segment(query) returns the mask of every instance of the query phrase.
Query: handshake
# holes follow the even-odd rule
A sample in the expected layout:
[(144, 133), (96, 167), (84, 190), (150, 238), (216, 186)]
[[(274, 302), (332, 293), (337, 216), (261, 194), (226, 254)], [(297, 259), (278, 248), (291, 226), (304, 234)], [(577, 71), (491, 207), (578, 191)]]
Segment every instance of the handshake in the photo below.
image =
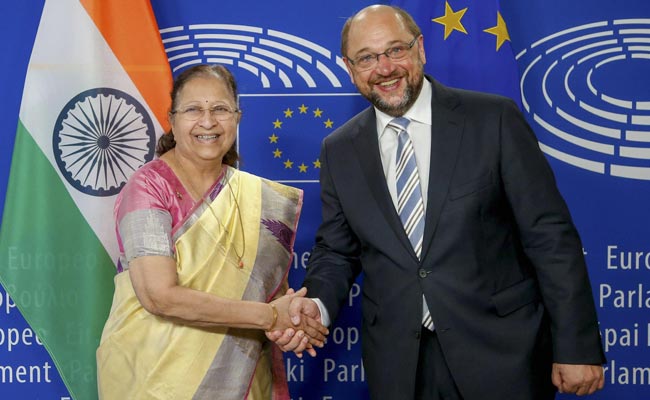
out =
[(288, 290), (285, 295), (274, 300), (271, 304), (275, 309), (273, 313), (277, 312), (277, 318), (274, 314), (274, 322), (270, 330), (266, 332), (267, 338), (277, 344), (283, 352), (292, 351), (300, 358), (305, 351), (312, 357), (316, 356), (316, 347), (322, 348), (329, 331), (322, 323), (320, 310), (315, 300), (305, 297), (307, 289), (303, 287), (297, 293), (292, 289)]

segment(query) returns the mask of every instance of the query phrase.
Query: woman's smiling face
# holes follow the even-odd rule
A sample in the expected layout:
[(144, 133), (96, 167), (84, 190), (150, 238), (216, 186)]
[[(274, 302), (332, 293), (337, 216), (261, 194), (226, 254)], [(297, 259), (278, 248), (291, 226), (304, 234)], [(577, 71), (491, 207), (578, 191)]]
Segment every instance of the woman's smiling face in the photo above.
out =
[[(176, 101), (176, 108), (170, 119), (176, 143), (175, 151), (177, 155), (194, 162), (217, 161), (221, 163), (224, 156), (232, 146), (236, 138), (237, 128), (240, 118), (240, 114), (237, 110), (236, 102), (223, 79), (208, 75), (201, 75), (188, 80), (178, 94)], [(228, 117), (219, 119), (208, 110), (216, 109), (233, 111)], [(188, 110), (195, 112), (202, 109), (201, 114), (195, 121), (190, 118)]]

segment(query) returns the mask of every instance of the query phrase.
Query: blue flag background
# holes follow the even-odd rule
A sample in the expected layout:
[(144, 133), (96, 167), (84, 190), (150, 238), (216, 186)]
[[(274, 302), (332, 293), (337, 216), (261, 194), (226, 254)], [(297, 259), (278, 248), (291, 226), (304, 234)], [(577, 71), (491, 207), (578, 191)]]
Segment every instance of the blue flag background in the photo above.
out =
[[(475, 2), (467, 0), (409, 0), (392, 2), (413, 14), (423, 31), (428, 73), (447, 85), (501, 94), (526, 103), (520, 103), (547, 154), (583, 239), (609, 360), (605, 389), (591, 399), (650, 399), (650, 324), (647, 317), (650, 306), (650, 223), (650, 180), (647, 175), (650, 142), (649, 103), (650, 73), (650, 3), (646, 0), (626, 0), (616, 5), (609, 1), (509, 0)], [(292, 287), (299, 287), (320, 216), (318, 157), (321, 139), (368, 105), (351, 83), (340, 58), (340, 31), (346, 18), (372, 1), (264, 2), (245, 0), (224, 4), (208, 0), (181, 2), (151, 1), (174, 75), (197, 62), (220, 62), (230, 67), (238, 80), (243, 117), (238, 140), (244, 170), (305, 189), (305, 201), (289, 280)], [(365, 376), (360, 357), (360, 288), (355, 285), (326, 345), (317, 358), (285, 356), (292, 399), (366, 399)], [(3, 91), (0, 124), (3, 141), (0, 151), (0, 207), (4, 200), (24, 77), (43, 1), (2, 3), (0, 31), (7, 40), (0, 42), (0, 80)], [(34, 340), (24, 339), (29, 328), (4, 292), (0, 293), (0, 398), (65, 398), (69, 395), (53, 366), (47, 380), (9, 379), (8, 373), (50, 362), (47, 352)], [(590, 53), (621, 47), (583, 61)], [(592, 27), (566, 33), (577, 26), (600, 23)], [(610, 57), (623, 55), (627, 58), (607, 61)], [(593, 43), (611, 40), (616, 43), (597, 45)], [(561, 43), (566, 44), (558, 50), (547, 52)], [(587, 34), (595, 37), (571, 41)], [(579, 52), (580, 46), (595, 46)]]

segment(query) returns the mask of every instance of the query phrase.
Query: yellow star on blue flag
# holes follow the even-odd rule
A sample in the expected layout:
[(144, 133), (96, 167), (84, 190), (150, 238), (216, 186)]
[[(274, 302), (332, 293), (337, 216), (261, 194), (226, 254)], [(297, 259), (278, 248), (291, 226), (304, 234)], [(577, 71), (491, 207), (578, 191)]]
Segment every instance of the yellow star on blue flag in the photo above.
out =
[(501, 15), (499, 0), (484, 0), (480, 1), (462, 0), (431, 1), (415, 0), (396, 0), (391, 3), (404, 9), (412, 15), (422, 30), (424, 41), (424, 49), (427, 56), (425, 67), (426, 72), (444, 84), (455, 87), (499, 94), (509, 97), (519, 102), (519, 75), (506, 24)]

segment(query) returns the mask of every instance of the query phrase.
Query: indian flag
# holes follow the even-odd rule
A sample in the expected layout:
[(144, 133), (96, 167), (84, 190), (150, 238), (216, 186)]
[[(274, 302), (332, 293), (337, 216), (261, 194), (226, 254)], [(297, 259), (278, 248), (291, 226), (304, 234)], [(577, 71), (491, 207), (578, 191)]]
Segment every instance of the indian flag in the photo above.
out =
[(115, 197), (133, 171), (153, 158), (157, 137), (162, 134), (171, 86), (171, 74), (149, 0), (58, 0), (45, 2), (26, 77), (0, 235), (0, 281), (49, 352), (71, 395), (76, 399), (97, 399), (95, 351), (111, 304), (116, 261), (118, 253), (112, 212)]

